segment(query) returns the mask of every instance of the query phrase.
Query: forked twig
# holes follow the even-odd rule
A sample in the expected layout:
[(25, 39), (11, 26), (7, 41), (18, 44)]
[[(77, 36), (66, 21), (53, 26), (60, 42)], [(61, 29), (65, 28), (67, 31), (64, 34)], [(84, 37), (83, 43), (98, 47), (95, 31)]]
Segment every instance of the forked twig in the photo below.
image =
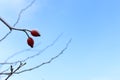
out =
[[(13, 26), (14, 27), (18, 24), (21, 17), (22, 13), (32, 6), (36, 0), (33, 0), (29, 5), (22, 9), (21, 10), (18, 15), (18, 17), (16, 21)], [(12, 27), (11, 29), (12, 25), (11, 27), (4, 19), (0, 17), (0, 21), (4, 23), (10, 30), (4, 37), (0, 39), (0, 41), (4, 40), (12, 31)]]

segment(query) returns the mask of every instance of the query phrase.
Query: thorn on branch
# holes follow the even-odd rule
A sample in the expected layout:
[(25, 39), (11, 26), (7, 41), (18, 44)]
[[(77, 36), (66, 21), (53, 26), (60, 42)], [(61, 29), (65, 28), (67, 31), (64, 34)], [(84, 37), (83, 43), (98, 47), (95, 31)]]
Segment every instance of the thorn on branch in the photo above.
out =
[(13, 68), (11, 64), (10, 69), (11, 73), (13, 73)]

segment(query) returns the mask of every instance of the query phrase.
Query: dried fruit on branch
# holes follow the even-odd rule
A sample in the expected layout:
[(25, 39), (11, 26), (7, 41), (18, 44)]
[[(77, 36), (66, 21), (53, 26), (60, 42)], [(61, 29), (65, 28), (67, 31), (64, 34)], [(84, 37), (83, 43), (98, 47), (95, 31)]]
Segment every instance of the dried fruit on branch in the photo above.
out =
[(40, 33), (36, 30), (32, 30), (31, 33), (32, 36), (36, 37), (40, 36)]
[(32, 48), (33, 48), (34, 42), (34, 40), (30, 37), (28, 37), (27, 42), (28, 45)]

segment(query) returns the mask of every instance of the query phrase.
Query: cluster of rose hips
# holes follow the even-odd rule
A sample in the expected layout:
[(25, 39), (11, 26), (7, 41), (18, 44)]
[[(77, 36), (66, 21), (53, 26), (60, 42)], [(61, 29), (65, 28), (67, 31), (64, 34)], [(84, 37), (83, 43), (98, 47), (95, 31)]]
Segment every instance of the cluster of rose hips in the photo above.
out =
[[(27, 31), (31, 33), (32, 36), (37, 37), (41, 36), (39, 32), (36, 30), (30, 30), (24, 29), (20, 29), (13, 27), (10, 26), (5, 20), (0, 17), (0, 21), (4, 23), (9, 29), (10, 31), (14, 30), (21, 31), (25, 32), (28, 37), (27, 42), (28, 46), (29, 45), (32, 49), (34, 45), (34, 41), (33, 38), (28, 35)], [(3, 38), (3, 39), (7, 37), (10, 32), (4, 37)]]
[[(32, 37), (28, 36), (27, 43), (32, 49), (34, 45), (34, 41)], [(36, 30), (31, 30), (30, 32), (32, 36), (37, 37), (41, 36), (39, 32)]]

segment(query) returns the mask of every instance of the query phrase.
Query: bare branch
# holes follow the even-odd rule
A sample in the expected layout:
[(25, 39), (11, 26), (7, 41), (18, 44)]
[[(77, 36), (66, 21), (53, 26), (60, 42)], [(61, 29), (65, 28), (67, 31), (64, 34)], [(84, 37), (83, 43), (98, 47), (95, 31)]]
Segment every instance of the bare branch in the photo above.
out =
[(12, 30), (11, 27), (4, 19), (0, 17), (0, 21), (6, 25), (10, 30)]
[(1, 63), (0, 64), (4, 65), (7, 64), (16, 64), (20, 62), (25, 62), (27, 60), (35, 57), (38, 56), (50, 47), (54, 45), (59, 39), (63, 34), (62, 32), (54, 41), (43, 49), (37, 53), (22, 60), (13, 62), (7, 62), (8, 60), (16, 56), (17, 55), (22, 53), (23, 52), (30, 50), (31, 49), (26, 49), (15, 53), (6, 59), (5, 62)]
[(4, 37), (0, 39), (0, 42), (4, 40), (12, 31), (11, 27), (4, 19), (0, 17), (0, 21), (6, 25), (10, 30)]
[[(29, 5), (22, 9), (21, 10), (18, 15), (18, 17), (16, 21), (13, 26), (15, 27), (18, 23), (21, 17), (22, 13), (32, 6), (36, 0), (33, 0)], [(4, 37), (0, 39), (0, 41), (4, 40), (12, 31), (12, 27), (2, 18), (0, 16), (0, 21), (2, 21), (10, 30)], [(25, 31), (25, 33), (26, 33), (26, 32)]]
[(27, 63), (24, 63), (24, 64), (20, 62), (19, 66), (13, 71), (13, 67), (12, 66), (10, 67), (11, 71), (5, 80), (9, 80), (7, 79), (11, 76), (18, 70)]
[[(17, 55), (22, 53), (23, 52), (30, 51), (32, 49), (29, 48), (15, 53), (6, 59), (5, 62), (1, 63), (0, 63), (2, 66), (1, 67), (4, 65), (17, 65), (17, 63), (24, 62), (28, 60), (36, 57), (37, 56), (38, 56), (50, 47), (52, 47), (59, 39), (63, 34), (62, 32), (54, 41), (43, 49), (37, 53), (22, 60), (17, 61), (13, 62), (7, 62), (8, 60), (16, 56)], [(0, 72), (3, 73), (4, 73), (9, 70), (9, 69), (10, 68), (6, 69)], [(38, 46), (37, 44), (36, 48)], [(5, 75), (7, 75), (6, 73)]]
[(35, 57), (38, 56), (50, 47), (54, 45), (62, 35), (61, 33), (52, 43), (40, 51), (36, 54), (28, 57), (26, 59), (22, 60), (22, 62), (27, 61), (27, 60)]
[(12, 31), (9, 31), (4, 37), (0, 39), (0, 42), (4, 40)]
[(18, 17), (14, 25), (13, 24), (14, 28), (18, 23), (21, 17), (22, 13), (32, 6), (36, 0), (33, 0), (31, 3), (24, 8), (22, 9), (21, 10), (18, 15)]
[[(29, 71), (36, 69), (46, 64), (49, 64), (50, 63), (57, 58), (64, 53), (64, 52), (68, 47), (71, 42), (72, 39), (70, 39), (67, 43), (64, 49), (63, 50), (62, 49), (60, 53), (53, 57), (49, 60), (38, 65), (34, 67), (20, 71), (16, 72), (14, 72), (14, 74), (18, 74)], [(9, 75), (11, 73), (0, 73), (0, 75)]]
[[(71, 39), (66, 43), (64, 48), (60, 51), (61, 52), (57, 54), (48, 60), (44, 62), (43, 61), (40, 65), (40, 63), (37, 65), (36, 66), (21, 70), (19, 69), (26, 64), (27, 60), (32, 59), (38, 56), (50, 47), (54, 45), (58, 40), (61, 36), (62, 34), (60, 35), (50, 44), (41, 50), (37, 51), (37, 53), (33, 55), (29, 56), (25, 56), (27, 57), (22, 60), (15, 61), (13, 62), (9, 62), (9, 60), (19, 54), (23, 53), (23, 52), (31, 50), (32, 49), (26, 49), (19, 52), (17, 52), (10, 56), (4, 61), (6, 62), (0, 63), (1, 67), (0, 68), (5, 66), (2, 65), (6, 65), (9, 67), (5, 67), (4, 70), (3, 69), (0, 73), (0, 77), (1, 75), (4, 76), (4, 74), (6, 78), (4, 79), (7, 80), (13, 75), (16, 74), (18, 74), (29, 71), (39, 68), (44, 65), (47, 64), (51, 63), (53, 61), (58, 58), (58, 57), (64, 53), (64, 52), (68, 47), (71, 42), (72, 39)], [(19, 12), (16, 22), (12, 25), (14, 26), (10, 26), (4, 19), (0, 17), (0, 21), (8, 27), (10, 31), (2, 38), (0, 40), (1, 41), (5, 39), (13, 30), (22, 31), (28, 36), (29, 39), (29, 34), (26, 32), (30, 32), (31, 34), (31, 30), (26, 29), (22, 29), (16, 28), (15, 27), (19, 22), (21, 17), (23, 13), (24, 12), (34, 4), (36, 0), (32, 0), (32, 2), (24, 8), (20, 10), (22, 11)]]
[(49, 60), (45, 62), (44, 62), (41, 64), (31, 68), (20, 71), (15, 73), (15, 74), (19, 74), (24, 72), (33, 70), (38, 68), (46, 64), (50, 63), (57, 58), (64, 53), (64, 52), (68, 47), (72, 39), (70, 39), (63, 50), (62, 49), (60, 53), (53, 57)]
[(27, 30), (29, 32), (31, 31), (27, 29), (22, 29), (14, 28), (7, 23), (4, 19), (0, 17), (0, 21), (6, 25), (9, 29), (10, 30), (4, 37), (0, 39), (0, 41), (4, 40), (12, 31), (12, 30), (23, 31), (29, 38), (28, 32), (27, 34)]

